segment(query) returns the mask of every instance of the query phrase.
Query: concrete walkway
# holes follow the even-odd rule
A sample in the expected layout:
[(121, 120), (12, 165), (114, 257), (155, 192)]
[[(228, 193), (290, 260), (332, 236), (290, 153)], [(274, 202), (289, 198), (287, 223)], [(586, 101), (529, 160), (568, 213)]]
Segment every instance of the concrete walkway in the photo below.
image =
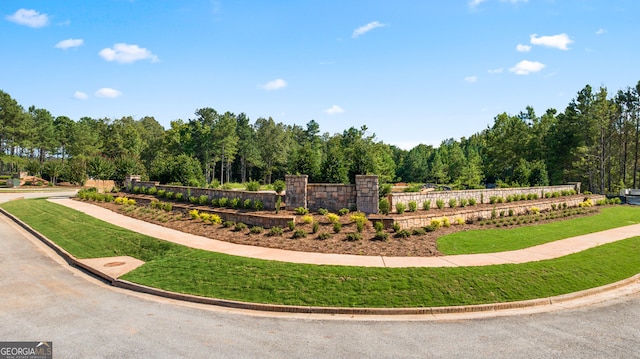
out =
[(402, 257), (368, 256), (299, 252), (235, 244), (185, 233), (128, 217), (91, 204), (64, 198), (51, 198), (50, 201), (71, 208), (121, 227), (153, 237), (194, 248), (233, 255), (266, 260), (322, 265), (333, 265), (375, 267), (436, 267), (479, 266), (522, 263), (551, 259), (586, 250), (604, 244), (640, 235), (640, 224), (632, 225), (566, 239), (515, 251), (481, 254), (458, 255), (434, 257)]

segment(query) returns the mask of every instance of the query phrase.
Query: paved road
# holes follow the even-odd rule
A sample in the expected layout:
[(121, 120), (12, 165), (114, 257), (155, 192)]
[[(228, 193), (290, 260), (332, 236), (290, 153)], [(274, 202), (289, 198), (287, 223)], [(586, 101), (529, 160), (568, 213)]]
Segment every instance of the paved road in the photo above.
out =
[(315, 319), (308, 317), (264, 316), (155, 298), (110, 287), (63, 263), (46, 247), (3, 217), (0, 217), (0, 341), (53, 340), (55, 357), (62, 358), (294, 358), (423, 358), (427, 357), (442, 358), (640, 358), (640, 293), (588, 307), (537, 314), (522, 314), (503, 317), (441, 321), (383, 320), (364, 320), (351, 318)]

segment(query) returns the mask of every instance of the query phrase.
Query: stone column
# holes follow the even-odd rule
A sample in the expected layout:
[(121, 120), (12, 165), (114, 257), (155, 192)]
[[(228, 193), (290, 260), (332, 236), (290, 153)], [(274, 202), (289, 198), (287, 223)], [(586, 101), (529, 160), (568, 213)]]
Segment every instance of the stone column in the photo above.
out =
[(379, 209), (378, 205), (379, 197), (378, 176), (372, 175), (356, 175), (356, 190), (357, 194), (356, 201), (357, 209), (366, 214), (377, 214)]
[(291, 209), (300, 207), (307, 208), (307, 195), (308, 175), (286, 175), (285, 178), (286, 187), (286, 191), (285, 204), (287, 209)]

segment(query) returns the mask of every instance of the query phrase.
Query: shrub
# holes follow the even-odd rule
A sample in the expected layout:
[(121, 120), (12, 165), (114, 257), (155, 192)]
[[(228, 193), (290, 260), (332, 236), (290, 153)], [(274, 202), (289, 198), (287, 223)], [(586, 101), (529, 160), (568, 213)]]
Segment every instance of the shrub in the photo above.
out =
[(239, 223), (236, 223), (234, 229), (239, 232), (243, 231), (247, 229), (247, 225), (241, 222), (237, 222)]
[(495, 219), (497, 216), (496, 210), (495, 207), (494, 207), (491, 212), (491, 219)]
[(506, 202), (509, 203), (514, 201), (514, 196), (512, 195), (508, 195), (506, 198)]
[(385, 214), (383, 215), (388, 215), (390, 210), (390, 204), (387, 198), (384, 198), (379, 201), (379, 209), (380, 213)]
[(297, 215), (304, 215), (308, 214), (308, 210), (306, 208), (302, 207), (298, 207), (294, 209), (294, 213)]
[(195, 196), (190, 196), (189, 198), (189, 202), (193, 204), (197, 204), (198, 202), (198, 198), (194, 197)]
[(440, 228), (442, 226), (442, 222), (441, 221), (437, 219), (433, 219), (432, 221), (431, 219), (430, 225), (434, 230)]
[(151, 195), (155, 195), (157, 192), (158, 191), (156, 187), (151, 187), (147, 188), (147, 194)]
[(294, 239), (305, 238), (307, 237), (307, 233), (303, 230), (297, 230), (293, 233), (292, 238)]
[[(140, 186), (135, 186), (133, 187), (133, 191), (136, 195), (137, 194), (141, 193), (141, 189), (142, 190)], [(27, 182), (27, 183), (24, 184), (26, 185), (31, 185), (31, 182)]]
[(223, 197), (219, 199), (218, 198), (218, 203), (219, 207), (223, 208), (228, 206), (229, 199), (227, 197)]
[(302, 218), (303, 223), (308, 224), (314, 223), (313, 222), (313, 218), (312, 216), (307, 214), (308, 215), (304, 215)]
[(184, 195), (180, 192), (178, 192), (174, 194), (174, 199), (178, 201), (182, 201), (184, 197)]
[(239, 207), (241, 199), (239, 198), (235, 197), (237, 198), (230, 199), (228, 205), (230, 207), (234, 209), (237, 209)]
[(443, 219), (442, 217), (442, 223), (443, 227), (447, 228), (451, 226), (451, 225), (450, 221), (448, 217), (444, 217)]
[(477, 202), (475, 198), (470, 198), (468, 201), (470, 206), (475, 206)]
[(422, 205), (423, 210), (427, 211), (430, 210), (431, 205), (431, 201), (429, 200), (425, 201), (424, 201)]
[(232, 184), (227, 182), (222, 185), (222, 189), (227, 190), (232, 190), (233, 188)]
[(290, 220), (292, 221), (288, 221), (287, 224), (290, 231), (293, 231), (295, 229), (296, 225), (294, 220)]
[(463, 208), (467, 206), (467, 199), (463, 198), (460, 198), (459, 201), (459, 206)]
[(237, 224), (233, 221), (226, 221), (222, 223), (222, 226), (225, 228), (230, 228), (235, 226)]
[(465, 224), (465, 220), (463, 218), (459, 217), (457, 217), (454, 222), (457, 225), (463, 225)]
[(217, 198), (213, 198), (210, 203), (212, 207), (220, 207), (219, 204), (219, 199)]
[(211, 179), (213, 180), (208, 184), (208, 188), (215, 188), (213, 189), (220, 187), (220, 183), (219, 180), (215, 179)]
[(395, 233), (395, 237), (400, 238), (407, 238), (411, 236), (411, 232), (410, 231), (406, 229), (401, 229), (403, 230), (400, 230)]
[(457, 199), (453, 198), (451, 198), (448, 203), (450, 208), (455, 208), (457, 205)]
[(339, 222), (333, 222), (333, 230), (335, 233), (339, 233), (341, 231), (342, 227), (341, 223)]
[(173, 199), (175, 193), (171, 191), (167, 191), (165, 195), (166, 198), (169, 199)]
[(438, 229), (431, 225), (427, 225), (429, 226), (425, 226), (422, 228), (426, 231), (424, 232), (433, 232), (437, 230)]
[(250, 233), (253, 234), (260, 234), (264, 232), (264, 228), (260, 226), (254, 226), (250, 228)]
[(367, 219), (363, 217), (358, 217), (355, 222), (356, 224), (357, 232), (362, 233), (364, 229), (364, 227), (367, 221)]
[(283, 229), (277, 226), (270, 228), (268, 235), (273, 237), (278, 236), (282, 236), (283, 234)]
[(275, 180), (273, 184), (274, 189), (277, 194), (281, 194), (285, 189), (286, 185), (284, 181), (282, 180)]
[(194, 210), (189, 211), (189, 216), (190, 214), (191, 219), (198, 219), (200, 218), (199, 211), (196, 209), (192, 209)]
[(172, 204), (168, 202), (164, 202), (163, 204), (162, 202), (162, 209), (167, 212), (171, 212), (172, 210)]
[(385, 232), (381, 231), (376, 231), (376, 233), (373, 239), (377, 241), (387, 241), (389, 236), (389, 234)]
[(281, 196), (278, 196), (276, 201), (275, 204), (275, 210), (276, 214), (278, 214), (281, 208), (282, 204), (282, 200)]
[(330, 213), (326, 215), (326, 217), (329, 221), (331, 223), (335, 223), (339, 222), (339, 216), (335, 214), (331, 213)]
[(436, 201), (436, 205), (438, 209), (443, 209), (444, 207), (444, 201), (441, 199), (437, 199)]
[(347, 233), (345, 237), (346, 241), (358, 241), (362, 239), (362, 235), (361, 234), (357, 232), (352, 232), (354, 233)]
[(317, 237), (317, 239), (321, 240), (325, 240), (331, 237), (331, 234), (327, 232), (321, 232)]
[(251, 199), (245, 199), (243, 202), (243, 208), (247, 209), (251, 209), (253, 205), (253, 203)]
[(512, 217), (514, 215), (514, 211), (513, 209), (509, 209), (508, 212), (508, 216)]
[(527, 196), (527, 200), (533, 200), (535, 199), (535, 195), (532, 193), (530, 193), (525, 196)]
[(315, 234), (319, 231), (319, 222), (315, 221), (313, 221), (312, 226), (312, 233)]
[(557, 208), (558, 207), (557, 204), (551, 204), (551, 209), (555, 211)]
[(157, 191), (157, 197), (162, 198), (164, 198), (166, 193), (166, 190), (162, 190), (162, 189)]
[(538, 214), (540, 213), (540, 209), (537, 207), (531, 207), (530, 210), (530, 212), (534, 214)]
[(375, 222), (374, 223), (374, 229), (377, 231), (375, 232), (383, 231), (384, 229), (384, 223), (381, 221), (377, 221)]
[(502, 210), (499, 212), (499, 216), (502, 217), (506, 216), (505, 215), (505, 211), (503, 210)]
[(595, 204), (598, 206), (602, 206), (608, 204), (608, 201), (605, 199), (601, 199), (597, 200)]
[(496, 204), (497, 202), (497, 198), (499, 197), (495, 196), (490, 196), (490, 204)]
[(338, 212), (339, 215), (342, 216), (343, 216), (349, 213), (351, 211), (347, 208), (341, 208)]
[(264, 205), (262, 201), (260, 200), (255, 200), (253, 206), (254, 204), (254, 209), (258, 211), (262, 210), (264, 207)]
[(249, 182), (245, 183), (246, 190), (249, 191), (258, 191), (260, 188), (260, 184), (258, 181), (254, 180), (250, 180)]
[(415, 201), (409, 201), (408, 204), (408, 208), (409, 212), (416, 212), (417, 208), (417, 202)]
[(405, 211), (406, 207), (404, 203), (397, 203), (396, 206), (396, 212), (399, 214), (403, 214)]
[(200, 195), (198, 198), (198, 203), (201, 205), (205, 205), (209, 203), (209, 199), (207, 195)]
[(319, 208), (318, 210), (318, 214), (323, 215), (325, 215), (329, 213), (329, 211), (327, 209), (323, 208)]
[(426, 234), (426, 230), (423, 228), (414, 228), (412, 231), (412, 235), (421, 236)]

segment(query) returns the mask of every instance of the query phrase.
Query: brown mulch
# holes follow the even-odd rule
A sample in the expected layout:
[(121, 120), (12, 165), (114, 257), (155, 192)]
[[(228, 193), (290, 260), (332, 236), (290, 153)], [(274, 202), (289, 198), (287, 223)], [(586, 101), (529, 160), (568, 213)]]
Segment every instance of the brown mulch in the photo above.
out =
[[(192, 220), (187, 213), (175, 211), (167, 213), (160, 210), (150, 211), (124, 211), (122, 206), (113, 203), (91, 202), (96, 205), (106, 208), (118, 213), (176, 230), (201, 236), (232, 243), (306, 252), (346, 254), (370, 256), (434, 256), (443, 255), (437, 250), (436, 241), (438, 237), (451, 233), (468, 230), (497, 228), (491, 225), (483, 226), (477, 223), (460, 225), (452, 225), (448, 228), (441, 228), (434, 232), (430, 232), (423, 235), (413, 235), (407, 238), (397, 238), (392, 230), (386, 230), (389, 235), (387, 242), (374, 240), (375, 231), (370, 221), (365, 227), (361, 240), (355, 241), (346, 240), (347, 233), (356, 233), (356, 224), (351, 222), (349, 215), (342, 216), (340, 220), (343, 225), (340, 233), (334, 233), (332, 224), (323, 215), (313, 214), (314, 220), (319, 222), (319, 230), (316, 234), (312, 234), (312, 225), (302, 223), (301, 216), (297, 216), (296, 230), (301, 229), (308, 233), (306, 238), (292, 239), (293, 232), (286, 227), (282, 236), (269, 236), (268, 228), (259, 234), (251, 234), (248, 229), (241, 231), (236, 231), (232, 228), (225, 228), (221, 225), (206, 224), (198, 220)], [(566, 219), (566, 218), (551, 220), (541, 220), (530, 225), (534, 225)], [(324, 232), (330, 233), (330, 238), (322, 240), (317, 235)], [(281, 210), (281, 214), (292, 216), (293, 212)], [(273, 211), (264, 213), (273, 216)], [(515, 228), (514, 224), (507, 228)], [(594, 209), (590, 214), (598, 211)]]

